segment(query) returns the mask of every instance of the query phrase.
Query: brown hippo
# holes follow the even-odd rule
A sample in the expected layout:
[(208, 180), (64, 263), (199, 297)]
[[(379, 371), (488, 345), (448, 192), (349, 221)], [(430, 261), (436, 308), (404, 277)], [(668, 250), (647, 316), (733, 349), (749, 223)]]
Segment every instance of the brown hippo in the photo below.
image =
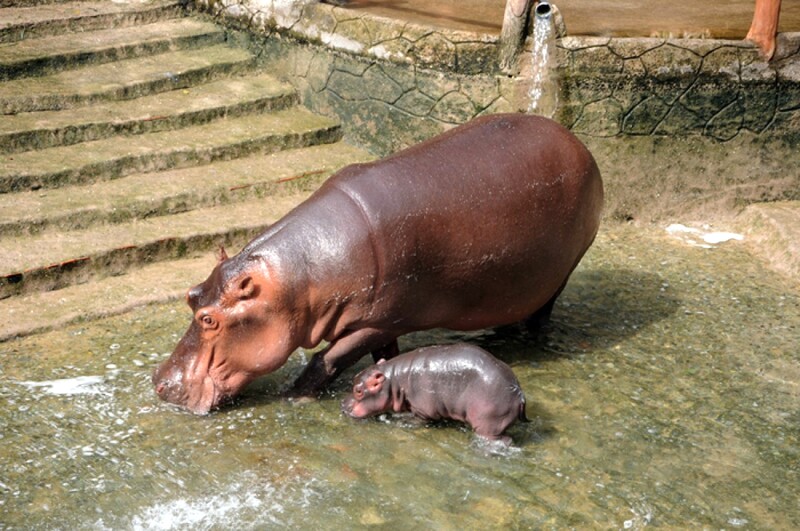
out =
[(389, 361), (380, 360), (354, 377), (352, 394), (342, 402), (342, 412), (354, 418), (364, 418), (386, 412), (409, 412), (424, 420), (450, 419), (468, 423), (479, 437), (511, 444), (511, 438), (502, 434), (516, 420), (527, 421), (525, 413), (525, 398), (518, 381), (510, 367), (479, 347), (467, 344), (450, 345), (425, 347), (398, 356)]
[(553, 121), (528, 114), (487, 115), (377, 162), (347, 166), (232, 258), (224, 254), (206, 281), (190, 289), (186, 298), (195, 316), (171, 357), (156, 370), (153, 379), (158, 396), (202, 415), (242, 390), (251, 380), (280, 368), (298, 347), (312, 348), (326, 340), (329, 346), (316, 353), (288, 393), (293, 396), (315, 396), (345, 368), (370, 352), (375, 360), (398, 355), (396, 338), (410, 332), (440, 327), (466, 331), (546, 318), (567, 279), (593, 241), (599, 225), (603, 196), (600, 174), (592, 155), (571, 132)]

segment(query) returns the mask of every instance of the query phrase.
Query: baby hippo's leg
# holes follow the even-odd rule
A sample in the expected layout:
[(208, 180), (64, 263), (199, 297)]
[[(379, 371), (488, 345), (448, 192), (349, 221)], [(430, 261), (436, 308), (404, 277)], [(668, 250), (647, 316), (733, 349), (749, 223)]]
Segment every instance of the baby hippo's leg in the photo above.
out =
[(468, 412), (467, 421), (473, 429), (476, 435), (484, 439), (492, 441), (499, 441), (507, 446), (511, 445), (512, 441), (511, 437), (503, 434), (508, 427), (514, 422), (516, 415), (507, 408), (498, 408), (490, 404), (476, 407), (474, 412), (472, 411)]

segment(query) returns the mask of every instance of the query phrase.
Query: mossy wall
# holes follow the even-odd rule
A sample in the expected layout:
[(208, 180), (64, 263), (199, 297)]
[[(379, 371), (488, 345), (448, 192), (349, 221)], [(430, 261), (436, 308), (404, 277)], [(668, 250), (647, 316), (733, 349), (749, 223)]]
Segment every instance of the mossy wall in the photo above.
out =
[[(800, 34), (781, 35), (775, 61), (768, 63), (760, 59), (756, 48), (744, 41), (564, 37), (558, 40), (553, 75), (559, 86), (559, 105), (555, 118), (578, 134), (595, 154), (607, 185), (607, 216), (648, 220), (689, 215), (704, 217), (721, 212), (729, 212), (756, 200), (800, 199)], [(498, 71), (496, 36), (438, 29), (375, 16), (307, 0), (199, 0), (199, 7), (236, 31), (231, 34), (257, 51), (264, 69), (292, 82), (309, 108), (342, 118), (348, 139), (384, 156), (482, 114), (525, 109), (528, 55), (522, 54), (518, 75), (509, 76)]]

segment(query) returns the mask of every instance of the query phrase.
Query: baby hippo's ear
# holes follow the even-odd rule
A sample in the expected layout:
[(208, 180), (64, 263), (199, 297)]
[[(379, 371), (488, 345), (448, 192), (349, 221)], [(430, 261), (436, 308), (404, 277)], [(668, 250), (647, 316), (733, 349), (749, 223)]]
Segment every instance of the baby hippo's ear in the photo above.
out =
[(379, 392), (385, 380), (385, 375), (377, 370), (376, 372), (370, 375), (366, 383), (368, 388), (371, 393)]
[(386, 359), (384, 358), (380, 358), (376, 363), (377, 365), (381, 365), (385, 363), (386, 361)]

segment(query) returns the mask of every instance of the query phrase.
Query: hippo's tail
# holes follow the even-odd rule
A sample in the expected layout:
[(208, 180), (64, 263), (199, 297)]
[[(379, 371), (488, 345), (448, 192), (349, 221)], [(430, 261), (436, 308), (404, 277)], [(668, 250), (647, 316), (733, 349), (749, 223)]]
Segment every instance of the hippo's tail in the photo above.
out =
[(523, 396), (520, 402), (518, 414), (517, 419), (522, 422), (530, 422), (526, 414), (526, 401), (524, 397)]

